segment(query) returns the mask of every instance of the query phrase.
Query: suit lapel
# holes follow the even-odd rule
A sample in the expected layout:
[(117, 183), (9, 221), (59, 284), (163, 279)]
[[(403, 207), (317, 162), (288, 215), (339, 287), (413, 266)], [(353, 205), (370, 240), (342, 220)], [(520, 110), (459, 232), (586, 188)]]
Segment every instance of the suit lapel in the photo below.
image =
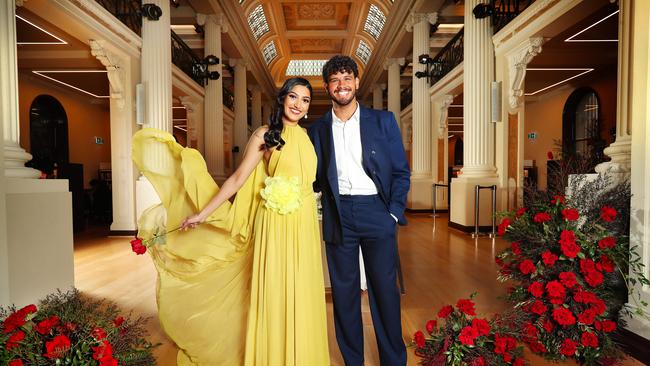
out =
[(325, 168), (328, 170), (326, 175), (333, 193), (338, 197), (339, 192), (338, 189), (338, 179), (336, 162), (334, 144), (332, 130), (332, 119), (331, 110), (324, 115), (324, 123), (322, 125), (321, 135), (323, 140), (321, 141), (325, 155)]
[(371, 177), (368, 166), (368, 159), (371, 153), (372, 147), (372, 141), (374, 140), (375, 128), (371, 114), (369, 110), (359, 105), (360, 111), (360, 134), (362, 149), (362, 163), (363, 167), (367, 174)]

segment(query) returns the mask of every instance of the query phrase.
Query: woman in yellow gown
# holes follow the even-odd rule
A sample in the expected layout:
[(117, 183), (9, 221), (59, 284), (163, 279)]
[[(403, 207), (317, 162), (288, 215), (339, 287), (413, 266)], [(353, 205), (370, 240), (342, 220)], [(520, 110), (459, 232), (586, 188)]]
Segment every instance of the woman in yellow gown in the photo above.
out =
[[(160, 321), (165, 331), (180, 349), (176, 360), (179, 365), (313, 366), (330, 365), (329, 359), (320, 236), (312, 184), (315, 178), (316, 156), (308, 136), (298, 123), (306, 114), (311, 100), (312, 86), (304, 78), (293, 78), (286, 81), (279, 93), (269, 125), (257, 129), (251, 137), (239, 167), (220, 189), (208, 173), (205, 163), (198, 151), (179, 146), (168, 133), (145, 128), (134, 135), (133, 161), (153, 185), (163, 203), (146, 210), (139, 221), (139, 236), (154, 243), (149, 250), (159, 275), (157, 298)], [(154, 240), (156, 236), (178, 227), (185, 228)], [(227, 200), (237, 192), (232, 204)]]

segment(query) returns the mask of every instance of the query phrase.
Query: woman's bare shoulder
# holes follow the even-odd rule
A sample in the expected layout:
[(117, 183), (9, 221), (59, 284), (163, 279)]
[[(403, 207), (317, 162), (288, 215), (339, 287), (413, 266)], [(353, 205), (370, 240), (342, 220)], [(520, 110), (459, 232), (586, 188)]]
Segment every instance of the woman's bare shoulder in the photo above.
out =
[(265, 125), (264, 125), (260, 127), (259, 127), (254, 131), (252, 135), (264, 140), (264, 135), (269, 129), (269, 127)]

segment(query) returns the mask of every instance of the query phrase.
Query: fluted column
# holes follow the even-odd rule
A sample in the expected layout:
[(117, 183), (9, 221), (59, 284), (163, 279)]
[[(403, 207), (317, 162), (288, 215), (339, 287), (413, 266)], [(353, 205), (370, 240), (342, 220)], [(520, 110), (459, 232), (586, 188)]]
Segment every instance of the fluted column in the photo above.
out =
[(401, 110), (400, 103), (400, 67), (405, 64), (405, 58), (388, 58), (384, 64), (384, 67), (387, 71), (388, 82), (387, 109), (394, 114), (396, 120), (401, 129), (403, 135), (404, 131), (401, 124), (400, 117)]
[(234, 136), (234, 144), (240, 151), (233, 154), (234, 160), (234, 168), (237, 168), (241, 161), (248, 138), (247, 111), (247, 100), (246, 73), (247, 63), (242, 59), (230, 59), (230, 66), (234, 67), (235, 71), (234, 78)]
[(2, 119), (4, 144), (4, 173), (5, 177), (22, 178), (36, 178), (40, 177), (40, 172), (32, 168), (25, 167), (25, 163), (33, 157), (28, 153), (20, 146), (20, 130), (18, 110), (18, 85), (15, 16), (15, 0), (3, 1), (0, 7), (0, 115)]
[(386, 84), (376, 84), (373, 88), (373, 108), (379, 110), (383, 110), (383, 92), (386, 88)]
[[(213, 177), (218, 178), (223, 178), (225, 174), (224, 167), (224, 126), (223, 115), (224, 111), (223, 100), (223, 85), (222, 76), (217, 80), (209, 80), (205, 88), (204, 107), (204, 144), (205, 150), (204, 154), (208, 170)], [(223, 61), (221, 44), (222, 38), (222, 33), (226, 32), (228, 28), (224, 20), (222, 15), (198, 15), (197, 22), (204, 25), (205, 38), (204, 42), (206, 55), (214, 55)], [(222, 62), (216, 65), (209, 66), (209, 71), (216, 71), (223, 75), (222, 68)]]
[(249, 88), (252, 94), (251, 111), (251, 120), (252, 124), (251, 126), (253, 131), (262, 125), (262, 115), (261, 92), (261, 88), (257, 84)]
[(602, 163), (595, 167), (596, 172), (601, 173), (607, 172), (616, 173), (629, 174), (631, 169), (631, 161), (632, 121), (630, 112), (631, 106), (631, 100), (629, 91), (632, 80), (630, 80), (630, 73), (632, 58), (632, 51), (630, 38), (632, 29), (632, 5), (633, 0), (619, 0), (618, 48), (617, 96), (616, 140), (604, 150), (604, 153), (611, 158), (611, 161)]
[(428, 91), (428, 84), (426, 78), (417, 78), (414, 74), (418, 71), (425, 71), (425, 65), (419, 64), (419, 55), (425, 54), (429, 55), (429, 41), (430, 25), (437, 21), (437, 13), (432, 13), (428, 14), (412, 13), (407, 23), (407, 30), (413, 31), (413, 58), (412, 63), (413, 67), (412, 86), (412, 124), (413, 128), (412, 147), (412, 163), (413, 177), (431, 177), (431, 138), (430, 103)]
[(169, 0), (143, 0), (143, 3), (154, 4), (162, 8), (162, 14), (158, 20), (149, 20), (143, 16), (142, 33), (142, 47), (141, 58), (142, 62), (141, 73), (142, 82), (145, 88), (145, 117), (144, 126), (157, 128), (168, 132), (172, 132), (172, 75), (170, 17)]
[(465, 5), (464, 54), (464, 85), (468, 86), (463, 93), (464, 113), (464, 166), (461, 174), (466, 177), (496, 177), (496, 169), (494, 163), (494, 126), (490, 123), (491, 111), (491, 83), (494, 79), (494, 47), (492, 41), (492, 27), (490, 18), (476, 19), (471, 10), (483, 0), (468, 0)]
[(201, 119), (199, 115), (199, 101), (194, 98), (187, 96), (180, 97), (181, 104), (185, 107), (186, 113), (187, 137), (187, 146), (190, 147), (198, 149), (199, 121)]
[(263, 104), (262, 123), (262, 125), (267, 124), (268, 124), (272, 111), (272, 101), (268, 101)]

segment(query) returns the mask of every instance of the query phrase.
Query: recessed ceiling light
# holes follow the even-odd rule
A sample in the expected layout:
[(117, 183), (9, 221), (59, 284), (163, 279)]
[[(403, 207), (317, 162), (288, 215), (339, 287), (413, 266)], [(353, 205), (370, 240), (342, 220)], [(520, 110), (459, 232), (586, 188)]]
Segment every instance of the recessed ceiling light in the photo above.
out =
[(32, 70), (33, 73), (50, 80), (55, 82), (66, 86), (92, 96), (96, 98), (111, 98), (108, 95), (104, 96), (100, 96), (80, 88), (59, 80), (44, 74), (45, 73), (105, 73), (108, 71), (104, 70)]
[(20, 19), (28, 24), (41, 31), (58, 40), (58, 42), (17, 42), (17, 44), (25, 45), (26, 44), (36, 45), (53, 44), (67, 44), (67, 42), (52, 33), (51, 33), (39, 26), (20, 16), (20, 15), (16, 15), (15, 14), (16, 18)]
[(439, 24), (437, 28), (440, 29), (459, 29), (464, 27), (464, 24), (462, 23), (449, 23), (445, 24)]
[(593, 68), (527, 68), (527, 71), (582, 71), (577, 74), (560, 81), (552, 84), (530, 93), (525, 93), (526, 96), (534, 95), (549, 89), (566, 82), (570, 80), (574, 79), (590, 72), (594, 70)]
[(619, 13), (619, 10), (616, 10), (616, 11), (600, 20), (586, 28), (571, 36), (564, 41), (567, 42), (618, 42), (618, 39), (574, 39), (574, 37), (576, 37), (586, 31), (592, 28), (611, 17)]

